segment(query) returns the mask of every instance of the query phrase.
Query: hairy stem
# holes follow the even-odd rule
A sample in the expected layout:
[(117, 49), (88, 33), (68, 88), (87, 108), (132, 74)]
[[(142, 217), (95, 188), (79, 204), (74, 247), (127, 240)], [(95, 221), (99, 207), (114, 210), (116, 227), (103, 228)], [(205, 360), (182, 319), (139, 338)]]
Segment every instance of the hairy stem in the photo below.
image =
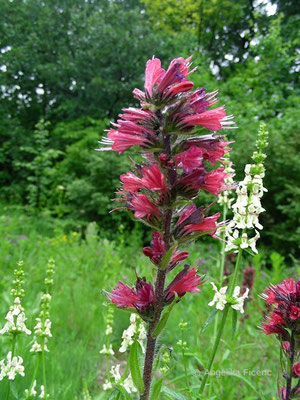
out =
[(295, 347), (294, 330), (292, 330), (291, 334), (290, 345), (289, 360), (287, 364), (286, 383), (286, 400), (290, 400), (291, 399), (292, 381), (292, 370), (294, 362), (295, 351)]
[[(153, 319), (149, 324), (148, 327), (147, 341), (143, 375), (144, 389), (144, 393), (141, 395), (140, 400), (149, 400), (151, 385), (153, 364), (155, 356), (156, 338), (152, 337), (153, 332), (159, 321), (161, 316), (164, 305), (164, 292), (167, 270), (158, 269), (155, 285), (155, 295), (156, 301)], [(166, 204), (163, 220), (163, 238), (166, 252), (170, 246), (172, 216), (173, 210), (168, 208), (170, 204)], [(163, 132), (163, 142), (164, 152), (171, 158), (171, 150), (170, 137)], [(172, 188), (174, 184), (174, 177), (171, 169), (168, 169), (168, 176), (169, 184)], [(163, 126), (163, 118), (161, 114), (157, 114), (161, 120), (161, 126)]]

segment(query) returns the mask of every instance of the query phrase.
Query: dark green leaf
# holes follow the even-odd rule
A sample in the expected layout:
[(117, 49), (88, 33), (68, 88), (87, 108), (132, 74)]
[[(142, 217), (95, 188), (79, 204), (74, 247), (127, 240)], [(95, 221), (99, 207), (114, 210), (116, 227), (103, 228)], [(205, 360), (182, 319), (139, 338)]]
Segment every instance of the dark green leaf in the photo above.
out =
[(176, 303), (177, 299), (177, 297), (176, 295), (173, 301), (166, 311), (165, 311), (157, 325), (152, 334), (152, 337), (155, 338), (160, 334), (165, 327), (167, 323), (168, 319), (173, 308)]
[(233, 309), (232, 309), (232, 338), (236, 337), (235, 336), (237, 324), (238, 316), (238, 311)]
[(155, 400), (159, 399), (159, 397), (161, 390), (163, 382), (163, 378), (162, 378), (158, 380), (155, 384), (153, 388), (152, 394), (151, 396), (151, 400)]
[(135, 340), (130, 349), (129, 360), (129, 365), (132, 378), (134, 384), (141, 394), (144, 390), (144, 387), (141, 373), (141, 369), (139, 361), (139, 356), (138, 352), (140, 347), (140, 344)]
[(182, 395), (168, 388), (164, 387), (162, 390), (162, 392), (166, 394), (169, 399), (174, 400), (186, 400), (186, 398)]

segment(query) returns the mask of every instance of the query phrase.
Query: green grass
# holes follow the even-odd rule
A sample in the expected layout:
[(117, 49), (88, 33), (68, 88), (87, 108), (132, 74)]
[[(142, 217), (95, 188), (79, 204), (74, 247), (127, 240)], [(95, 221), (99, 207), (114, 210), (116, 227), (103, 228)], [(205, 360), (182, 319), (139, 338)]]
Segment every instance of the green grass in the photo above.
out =
[[(120, 279), (133, 284), (136, 269), (138, 274), (151, 279), (152, 270), (147, 259), (141, 253), (141, 238), (132, 233), (128, 236), (116, 231), (116, 240), (110, 241), (99, 237), (94, 225), (90, 225), (85, 239), (78, 233), (63, 234), (61, 222), (42, 215), (32, 216), (7, 208), (2, 208), (0, 223), (1, 248), (0, 255), (0, 291), (1, 295), (0, 310), (0, 326), (4, 326), (4, 318), (11, 303), (10, 289), (14, 269), (18, 260), (23, 259), (26, 276), (26, 293), (23, 302), (28, 319), (27, 325), (32, 330), (38, 313), (47, 261), (52, 256), (56, 262), (56, 271), (51, 313), (53, 337), (49, 341), (50, 352), (47, 356), (47, 376), (49, 392), (52, 400), (80, 400), (89, 399), (83, 393), (87, 387), (92, 400), (109, 399), (109, 394), (101, 389), (105, 377), (105, 362), (99, 351), (106, 342), (104, 318), (107, 312), (104, 298), (100, 291), (104, 289), (111, 290)], [(239, 322), (236, 338), (232, 340), (230, 320), (227, 325), (213, 370), (230, 370), (231, 375), (218, 377), (213, 376), (209, 378), (205, 399), (224, 399), (269, 400), (277, 397), (277, 377), (280, 373), (279, 348), (275, 337), (267, 337), (256, 328), (261, 324), (264, 304), (258, 296), (270, 282), (277, 283), (299, 271), (296, 267), (287, 269), (276, 253), (272, 255), (273, 270), (265, 268), (265, 256), (258, 256), (253, 260), (256, 272), (253, 300), (246, 311), (251, 315), (244, 323)], [(189, 399), (196, 399), (199, 386), (199, 378), (208, 362), (213, 339), (214, 322), (204, 332), (200, 332), (212, 309), (206, 304), (214, 297), (209, 280), (218, 276), (218, 242), (211, 246), (206, 242), (194, 246), (190, 258), (191, 265), (199, 264), (199, 270), (206, 273), (207, 283), (203, 285), (200, 294), (187, 294), (175, 308), (165, 330), (159, 340), (159, 344), (171, 348), (170, 370), (164, 383), (165, 387)], [(17, 351), (24, 359), (26, 375), (15, 380), (11, 397), (21, 399), (25, 389), (29, 387), (34, 366), (33, 357), (29, 352), (32, 337), (24, 337), (18, 342)], [(121, 340), (122, 331), (128, 326), (129, 314), (118, 310), (114, 313), (113, 346), (117, 359), (124, 360), (124, 355), (118, 352)], [(4, 358), (10, 346), (7, 336), (0, 337), (1, 349), (0, 359)], [(243, 373), (244, 369), (253, 370), (270, 370), (271, 376), (253, 376)], [(183, 358), (181, 350), (177, 343), (179, 339), (186, 341), (188, 346)], [(7, 383), (4, 379), (0, 384), (0, 399), (5, 398)], [(176, 397), (166, 391), (159, 396), (162, 400)], [(189, 324), (182, 334), (178, 326), (182, 320)], [(185, 365), (189, 376), (186, 385)], [(240, 371), (240, 377), (235, 371)]]

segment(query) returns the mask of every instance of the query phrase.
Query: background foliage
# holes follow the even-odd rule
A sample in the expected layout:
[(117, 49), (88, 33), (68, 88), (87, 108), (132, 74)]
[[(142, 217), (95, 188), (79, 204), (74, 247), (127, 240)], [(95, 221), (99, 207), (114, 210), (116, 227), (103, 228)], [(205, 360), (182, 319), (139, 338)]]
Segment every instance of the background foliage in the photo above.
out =
[[(145, 62), (154, 54), (163, 60), (165, 66), (173, 57), (193, 54), (195, 64), (200, 65), (193, 78), (196, 84), (212, 90), (220, 88), (220, 103), (226, 103), (228, 113), (234, 113), (239, 129), (229, 133), (230, 140), (234, 140), (232, 156), (236, 165), (238, 179), (242, 178), (242, 170), (252, 151), (259, 122), (265, 121), (270, 132), (270, 144), (267, 165), (266, 187), (269, 191), (264, 200), (265, 214), (263, 243), (291, 255), (296, 254), (300, 236), (299, 226), (300, 210), (296, 200), (299, 194), (297, 183), (300, 171), (297, 111), (299, 100), (299, 69), (296, 56), (299, 45), (299, 4), (293, 1), (275, 0), (266, 6), (262, 2), (239, 0), (192, 1), (146, 0), (116, 1), (96, 0), (51, 0), (44, 2), (39, 0), (13, 1), (0, 0), (0, 24), (1, 42), (0, 65), (1, 94), (0, 101), (0, 197), (2, 202), (25, 205), (30, 212), (38, 209), (66, 220), (65, 229), (83, 229), (89, 221), (96, 221), (110, 237), (120, 222), (133, 227), (124, 213), (109, 214), (120, 174), (127, 169), (128, 158), (108, 153), (100, 154), (93, 151), (111, 119), (115, 119), (123, 106), (135, 105), (130, 91), (142, 85)], [(276, 12), (270, 12), (272, 4), (277, 6)]]

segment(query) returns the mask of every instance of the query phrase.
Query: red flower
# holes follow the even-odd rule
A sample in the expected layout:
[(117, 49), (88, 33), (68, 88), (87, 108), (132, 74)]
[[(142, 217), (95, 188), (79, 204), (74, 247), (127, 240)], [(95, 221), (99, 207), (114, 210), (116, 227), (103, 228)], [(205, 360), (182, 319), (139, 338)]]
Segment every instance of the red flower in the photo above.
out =
[(137, 192), (138, 190), (143, 188), (144, 186), (141, 179), (137, 177), (131, 172), (127, 172), (127, 173), (120, 176), (121, 181), (123, 182), (123, 186), (125, 190), (133, 192)]
[(192, 89), (194, 84), (190, 81), (184, 81), (178, 84), (177, 84), (169, 89), (168, 90), (166, 94), (166, 96), (175, 96), (176, 94), (186, 92)]
[(204, 183), (199, 187), (215, 195), (219, 195), (222, 191), (226, 189), (226, 187), (224, 181), (227, 175), (223, 167), (220, 167), (215, 170), (205, 174)]
[(119, 307), (134, 308), (138, 310), (139, 312), (143, 312), (147, 307), (155, 302), (154, 290), (151, 284), (146, 282), (144, 279), (137, 278), (136, 288), (132, 289), (120, 281), (118, 286), (112, 291), (111, 297), (111, 301)]
[(149, 110), (145, 110), (133, 108), (129, 108), (121, 110), (125, 112), (125, 114), (119, 115), (123, 120), (125, 120), (135, 122), (144, 122), (145, 120), (150, 118), (154, 116), (153, 115)]
[(184, 296), (186, 292), (200, 292), (200, 289), (196, 287), (204, 283), (204, 282), (200, 276), (196, 274), (196, 268), (189, 269), (186, 266), (175, 278), (171, 283), (165, 290), (166, 300), (170, 299), (174, 295), (175, 291), (178, 295), (180, 297)]
[(286, 400), (286, 388), (284, 387), (280, 387), (280, 394), (282, 399), (285, 400)]
[(292, 321), (298, 320), (300, 317), (300, 308), (296, 306), (292, 306), (291, 309), (290, 314), (289, 316)]
[(157, 165), (152, 165), (149, 167), (143, 167), (142, 170), (143, 175), (142, 182), (145, 187), (151, 190), (156, 191), (166, 192), (168, 190), (165, 184), (165, 178), (164, 176)]
[(136, 145), (143, 146), (144, 146), (150, 143), (150, 140), (148, 139), (144, 136), (140, 134), (139, 135), (126, 133), (123, 133), (119, 131), (111, 128), (107, 136), (113, 142), (111, 148), (113, 150), (121, 154), (126, 150)]
[(195, 146), (192, 146), (186, 151), (176, 155), (174, 158), (176, 164), (180, 167), (182, 167), (185, 173), (188, 173), (201, 166), (202, 166), (203, 158), (203, 150)]
[(231, 150), (226, 148), (230, 142), (222, 141), (220, 136), (215, 138), (213, 135), (205, 135), (198, 138), (192, 138), (186, 141), (184, 145), (184, 150), (193, 146), (199, 147), (203, 152), (203, 156), (204, 160), (207, 160), (213, 164), (213, 165), (223, 157), (225, 153)]
[(193, 126), (198, 125), (202, 126), (207, 129), (214, 131), (216, 131), (222, 129), (222, 127), (221, 120), (226, 116), (226, 112), (224, 108), (224, 106), (222, 106), (212, 110), (205, 111), (199, 114), (195, 114), (189, 115), (183, 118), (181, 124), (181, 125), (186, 126)]
[(133, 210), (135, 211), (134, 216), (137, 218), (142, 218), (146, 217), (148, 218), (153, 215), (154, 216), (158, 218), (161, 216), (160, 210), (152, 203), (151, 203), (146, 195), (142, 194), (138, 194), (134, 196), (133, 196), (130, 202), (129, 203), (128, 208)]
[(189, 206), (188, 206), (183, 209), (177, 222), (176, 225), (180, 225), (190, 217), (194, 214), (198, 212), (198, 211), (197, 207), (193, 204)]
[(138, 300), (138, 297), (136, 291), (132, 289), (123, 283), (123, 282), (119, 281), (119, 285), (112, 291), (112, 296), (111, 301), (119, 307), (125, 307), (134, 308), (135, 305)]
[[(150, 244), (150, 247), (147, 247), (143, 248), (143, 252), (145, 256), (149, 257), (151, 260), (155, 265), (159, 265), (162, 259), (166, 252), (165, 249), (165, 245), (160, 233), (156, 231), (152, 235), (153, 239)], [(187, 258), (189, 253), (187, 252), (181, 252), (175, 248), (171, 257), (170, 264), (169, 262), (169, 267), (170, 269), (174, 267), (177, 263)]]
[(300, 363), (298, 363), (294, 365), (292, 370), (295, 376), (300, 377)]
[(148, 60), (146, 64), (145, 79), (145, 90), (152, 96), (153, 86), (159, 84), (164, 76), (165, 75), (165, 71), (161, 66), (161, 62), (159, 59), (155, 58), (151, 60)]
[(285, 321), (281, 315), (276, 312), (273, 312), (270, 316), (270, 322), (269, 322), (271, 325), (275, 325), (280, 324), (285, 325)]
[(263, 328), (263, 332), (267, 335), (272, 334), (277, 334), (280, 336), (286, 335), (287, 333), (287, 331), (279, 325), (264, 323), (263, 322), (262, 330)]
[(189, 72), (190, 63), (191, 57), (190, 57), (185, 60), (183, 57), (172, 60), (167, 71), (163, 78), (160, 82), (157, 88), (157, 89), (159, 93), (163, 93), (167, 88), (174, 84), (177, 84), (183, 82), (181, 81), (186, 81), (186, 76), (193, 72), (194, 70)]
[(217, 229), (217, 225), (216, 220), (220, 217), (220, 213), (217, 213), (212, 216), (203, 218), (203, 221), (200, 223), (191, 224), (185, 225), (183, 229), (182, 230), (183, 235), (189, 235), (198, 232), (206, 232), (210, 235), (213, 236), (215, 233)]

